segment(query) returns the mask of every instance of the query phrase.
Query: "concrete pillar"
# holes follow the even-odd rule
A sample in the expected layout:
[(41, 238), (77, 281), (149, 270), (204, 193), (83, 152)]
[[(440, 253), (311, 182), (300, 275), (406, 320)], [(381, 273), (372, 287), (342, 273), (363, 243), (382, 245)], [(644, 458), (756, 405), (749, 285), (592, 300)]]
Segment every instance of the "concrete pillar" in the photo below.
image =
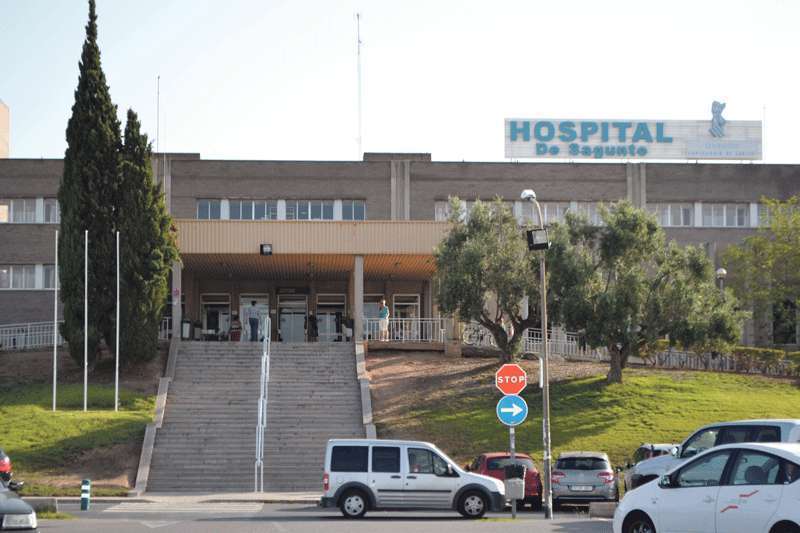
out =
[(433, 318), (432, 285), (432, 280), (427, 280), (423, 282), (423, 297), (424, 302), (423, 318)]
[(183, 294), (182, 289), (182, 265), (180, 261), (174, 261), (172, 267), (172, 334), (180, 336), (181, 334), (182, 309), (181, 303)]
[(364, 294), (364, 257), (359, 255), (354, 257), (354, 266), (352, 274), (353, 286), (353, 303), (354, 337), (359, 343), (363, 338), (363, 320), (364, 312), (363, 308)]

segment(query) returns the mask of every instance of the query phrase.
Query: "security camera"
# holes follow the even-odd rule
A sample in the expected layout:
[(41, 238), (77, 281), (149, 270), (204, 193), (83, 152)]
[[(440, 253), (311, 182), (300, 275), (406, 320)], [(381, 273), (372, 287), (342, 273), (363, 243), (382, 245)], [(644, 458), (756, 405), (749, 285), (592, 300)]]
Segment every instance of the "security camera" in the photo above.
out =
[(536, 196), (535, 192), (531, 189), (525, 189), (521, 194), (520, 196), (521, 200), (529, 201), (533, 201), (536, 200)]

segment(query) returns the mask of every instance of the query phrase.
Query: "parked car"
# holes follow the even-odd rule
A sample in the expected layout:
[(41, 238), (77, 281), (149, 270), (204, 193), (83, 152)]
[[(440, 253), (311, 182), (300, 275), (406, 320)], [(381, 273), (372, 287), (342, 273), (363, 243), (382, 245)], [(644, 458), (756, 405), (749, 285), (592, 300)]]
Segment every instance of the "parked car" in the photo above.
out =
[(465, 471), (433, 444), (425, 442), (371, 439), (333, 439), (328, 441), (324, 460), (323, 495), (319, 505), (326, 508), (338, 507), (346, 518), (361, 518), (368, 510), (401, 509), (452, 509), (469, 518), (479, 518), (489, 511), (501, 511), (506, 504), (504, 483), (494, 478)]
[(552, 481), (553, 507), (558, 508), (563, 503), (588, 503), (594, 501), (617, 501), (619, 497), (616, 474), (612, 468), (607, 454), (599, 452), (566, 452), (559, 455), (553, 472), (551, 476)]
[(15, 492), (7, 488), (4, 484), (0, 483), (0, 530), (34, 530), (38, 527), (36, 514), (32, 507), (21, 499)]
[(522, 453), (516, 453), (513, 464), (509, 452), (493, 452), (480, 454), (467, 469), (468, 471), (492, 477), (501, 481), (505, 481), (505, 467), (514, 464), (520, 464), (526, 467), (525, 480), (525, 497), (522, 503), (530, 505), (535, 510), (540, 509), (542, 505), (541, 496), (542, 492), (540, 474), (533, 460), (529, 455)]
[(701, 453), (661, 476), (657, 482), (649, 483), (625, 495), (614, 513), (613, 533), (697, 532), (710, 533), (793, 533), (800, 531), (800, 481), (800, 443), (740, 443), (719, 446)]
[(626, 465), (623, 471), (623, 486), (626, 491), (633, 486), (632, 478), (634, 474), (634, 468), (639, 462), (664, 455), (670, 454), (672, 449), (680, 445), (673, 443), (656, 444), (642, 443), (633, 454), (630, 460)]
[(627, 490), (632, 490), (648, 482), (658, 478), (669, 470), (681, 464), (690, 458), (706, 450), (723, 444), (749, 442), (800, 442), (800, 419), (777, 420), (763, 419), (765, 420), (748, 420), (718, 423), (701, 427), (680, 445), (669, 451), (672, 453), (643, 461), (635, 465), (631, 472)]

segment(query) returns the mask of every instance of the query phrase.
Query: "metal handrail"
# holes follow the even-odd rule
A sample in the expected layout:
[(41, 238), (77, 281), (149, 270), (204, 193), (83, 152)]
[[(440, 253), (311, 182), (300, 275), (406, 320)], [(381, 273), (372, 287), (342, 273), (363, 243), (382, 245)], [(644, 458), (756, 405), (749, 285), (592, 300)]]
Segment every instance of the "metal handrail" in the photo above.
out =
[(267, 411), (268, 389), (270, 366), (271, 334), (271, 320), (267, 315), (262, 324), (262, 333), (263, 331), (260, 383), (260, 396), (258, 402), (258, 419), (256, 431), (256, 448), (254, 470), (254, 492), (264, 492), (264, 486), (263, 465), (265, 438), (267, 419)]
[[(452, 324), (451, 319), (445, 318), (389, 318), (388, 323), (388, 340), (394, 342), (445, 342), (448, 338), (448, 332), (452, 330)], [(380, 340), (380, 318), (363, 318), (363, 340)]]
[[(54, 336), (53, 327), (53, 322), (47, 322), (22, 323), (14, 324), (4, 324), (0, 325), (0, 351), (15, 351), (36, 348), (49, 347), (53, 346), (53, 340)], [(64, 341), (63, 337), (58, 332), (57, 337), (58, 346), (63, 345)], [(64, 323), (59, 321), (58, 324)]]

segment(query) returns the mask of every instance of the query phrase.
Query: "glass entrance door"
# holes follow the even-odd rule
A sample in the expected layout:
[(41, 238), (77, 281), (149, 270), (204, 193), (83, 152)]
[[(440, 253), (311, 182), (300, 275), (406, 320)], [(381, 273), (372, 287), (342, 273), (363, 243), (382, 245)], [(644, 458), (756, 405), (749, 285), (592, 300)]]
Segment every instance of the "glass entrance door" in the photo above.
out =
[(283, 342), (306, 342), (305, 328), (307, 309), (307, 296), (303, 295), (279, 295), (278, 300), (279, 326), (279, 339)]
[[(263, 327), (265, 320), (269, 315), (269, 295), (260, 293), (247, 294), (243, 293), (239, 295), (239, 317), (242, 327), (240, 338), (240, 342), (249, 342), (251, 338), (250, 318), (258, 316), (259, 328)], [(261, 331), (257, 331), (256, 339), (260, 340), (265, 333)], [(255, 302), (256, 310), (252, 310), (252, 302)]]
[(317, 294), (317, 308), (318, 340), (321, 342), (335, 342), (344, 340), (342, 336), (343, 320), (346, 304), (346, 298), (344, 294)]

